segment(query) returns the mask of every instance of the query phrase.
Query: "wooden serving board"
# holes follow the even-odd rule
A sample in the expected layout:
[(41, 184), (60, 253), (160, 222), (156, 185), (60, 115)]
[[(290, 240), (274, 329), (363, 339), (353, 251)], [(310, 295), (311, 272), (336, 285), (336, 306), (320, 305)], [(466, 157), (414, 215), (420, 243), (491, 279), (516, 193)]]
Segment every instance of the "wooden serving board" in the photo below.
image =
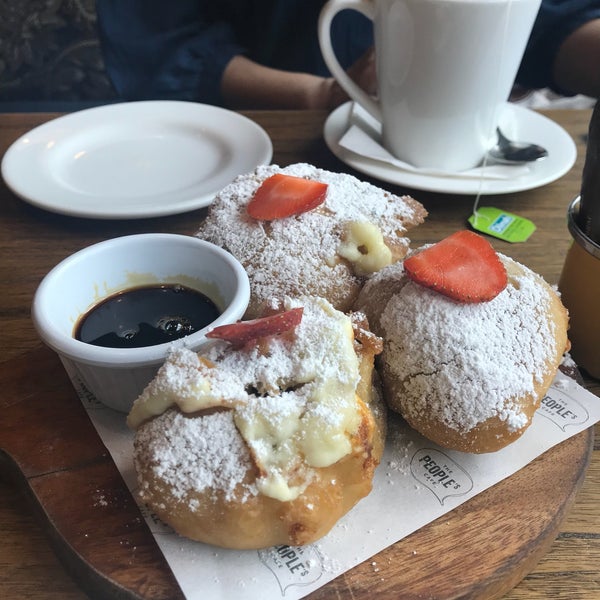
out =
[[(42, 526), (66, 568), (91, 598), (170, 600), (184, 597), (110, 456), (75, 393), (55, 353), (42, 346), (0, 365), (0, 466), (25, 491)], [(593, 446), (593, 427), (546, 452), (520, 471), (346, 573), (309, 596), (312, 600), (339, 597), (367, 600), (375, 596), (412, 600), (491, 599), (502, 596), (530, 572), (552, 543), (584, 477)]]

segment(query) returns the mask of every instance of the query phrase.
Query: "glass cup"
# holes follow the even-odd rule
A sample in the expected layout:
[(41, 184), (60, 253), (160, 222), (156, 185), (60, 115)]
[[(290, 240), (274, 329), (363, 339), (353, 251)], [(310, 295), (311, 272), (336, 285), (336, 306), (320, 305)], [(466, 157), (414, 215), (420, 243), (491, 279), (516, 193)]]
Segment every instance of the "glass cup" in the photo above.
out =
[(564, 304), (569, 311), (570, 322), (569, 333), (571, 344), (571, 354), (576, 363), (595, 378), (600, 378), (600, 245), (591, 240), (581, 229), (578, 224), (578, 217), (580, 200), (578, 196), (570, 205), (568, 211), (568, 225), (573, 241), (567, 253), (558, 286)]

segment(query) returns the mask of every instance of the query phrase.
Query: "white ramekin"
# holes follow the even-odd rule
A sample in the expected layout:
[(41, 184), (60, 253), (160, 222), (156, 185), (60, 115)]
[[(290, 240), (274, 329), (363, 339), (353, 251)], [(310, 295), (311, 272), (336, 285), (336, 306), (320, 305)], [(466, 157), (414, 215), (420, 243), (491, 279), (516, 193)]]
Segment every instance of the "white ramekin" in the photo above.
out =
[[(205, 333), (213, 327), (241, 319), (247, 307), (250, 293), (247, 274), (239, 262), (226, 251), (210, 243), (191, 236), (170, 234), (141, 234), (112, 239), (87, 247), (62, 261), (45, 276), (35, 294), (32, 307), (32, 318), (37, 331), (43, 342), (57, 352), (75, 388), (81, 396), (97, 400), (118, 411), (128, 412), (134, 400), (153, 377), (173, 344), (182, 344), (196, 351), (207, 342)], [(81, 342), (73, 337), (74, 329), (80, 317), (99, 301), (121, 290), (154, 283), (179, 283), (200, 291), (209, 297), (221, 311), (221, 315), (207, 327), (177, 341), (146, 347), (125, 349), (101, 347)]]

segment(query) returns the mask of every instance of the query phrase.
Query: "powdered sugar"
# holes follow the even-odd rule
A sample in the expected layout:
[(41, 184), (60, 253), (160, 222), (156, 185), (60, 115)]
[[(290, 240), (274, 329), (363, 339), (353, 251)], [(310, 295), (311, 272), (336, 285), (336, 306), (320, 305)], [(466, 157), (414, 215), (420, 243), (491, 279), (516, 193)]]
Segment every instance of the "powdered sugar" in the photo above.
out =
[[(523, 266), (522, 274), (511, 275), (507, 288), (491, 301), (473, 304), (458, 303), (410, 281), (406, 282), (397, 294), (391, 297), (381, 315), (381, 326), (384, 332), (384, 352), (382, 357), (387, 369), (402, 382), (410, 401), (400, 401), (407, 416), (432, 415), (456, 431), (468, 431), (492, 416), (498, 416), (512, 430), (518, 430), (527, 424), (528, 418), (513, 400), (531, 392), (548, 368), (546, 363), (556, 355), (553, 322), (548, 317), (549, 303), (548, 288), (540, 284), (540, 278)], [(393, 265), (389, 269), (396, 272), (403, 267)], [(509, 264), (514, 261), (503, 257)]]
[[(219, 193), (197, 235), (227, 249), (245, 266), (251, 282), (252, 294), (264, 306), (272, 297), (295, 296), (310, 294), (327, 298), (337, 307), (344, 300), (345, 289), (356, 284), (354, 275), (347, 265), (337, 254), (346, 224), (353, 221), (370, 222), (378, 226), (385, 237), (393, 238), (398, 246), (408, 248), (408, 240), (402, 237), (408, 227), (422, 221), (425, 214), (423, 207), (411, 198), (397, 196), (347, 174), (329, 172), (304, 163), (281, 168), (275, 165), (258, 167), (253, 173), (242, 175)], [(261, 183), (268, 177), (278, 172), (328, 183), (327, 199), (319, 208), (296, 216), (267, 222), (254, 220), (247, 215), (246, 206)]]
[[(231, 411), (217, 412), (200, 419), (189, 418), (174, 410), (169, 410), (158, 419), (153, 420), (140, 430), (136, 439), (136, 446), (145, 448), (143, 458), (146, 463), (151, 464), (154, 476), (164, 481), (171, 488), (173, 497), (184, 502), (189, 492), (223, 492), (227, 500), (231, 500), (237, 487), (243, 491), (243, 495), (255, 495), (257, 491), (255, 485), (243, 482), (252, 464), (249, 452), (235, 425)], [(140, 487), (142, 495), (146, 486), (142, 483)], [(139, 455), (134, 456), (139, 461)]]
[(345, 358), (348, 352), (347, 338), (340, 338), (339, 331), (340, 324), (344, 322), (343, 329), (351, 326), (349, 319), (340, 313), (334, 317), (331, 311), (323, 311), (324, 303), (300, 299), (290, 300), (285, 303), (286, 309), (303, 305), (304, 315), (293, 336), (275, 336), (268, 339), (268, 352), (261, 346), (253, 346), (238, 352), (232, 352), (227, 344), (215, 344), (203, 354), (208, 360), (218, 363), (219, 367), (211, 377), (211, 393), (227, 399), (247, 401), (254, 393), (273, 395), (279, 395), (282, 390), (293, 387), (295, 396), (301, 397), (307, 393), (301, 385), (313, 382), (335, 381), (344, 386), (355, 387), (358, 381), (358, 371), (350, 368)]
[[(351, 451), (349, 437), (358, 427), (360, 420), (354, 392), (359, 380), (358, 359), (354, 351), (351, 319), (322, 299), (304, 298), (286, 301), (286, 308), (304, 306), (303, 319), (292, 334), (266, 338), (259, 344), (235, 350), (226, 342), (218, 342), (207, 348), (200, 357), (184, 347), (175, 348), (155, 378), (136, 401), (129, 417), (129, 423), (138, 424), (176, 404), (184, 413), (220, 407), (231, 409), (232, 421), (252, 454), (263, 475), (256, 483), (262, 493), (285, 500), (295, 497), (310, 480), (310, 468), (332, 464)], [(183, 464), (187, 464), (188, 445), (198, 438), (195, 421), (203, 419), (179, 419), (176, 423), (178, 432), (182, 437), (182, 446), (175, 443), (175, 436), (155, 454), (155, 460), (162, 462), (161, 473), (181, 469), (176, 466), (179, 455)], [(305, 483), (288, 487), (287, 476), (294, 471), (296, 477), (304, 469)], [(184, 478), (188, 486), (197, 485), (192, 479), (193, 472), (184, 469), (173, 484)], [(227, 443), (227, 452), (234, 452), (237, 445), (229, 443), (230, 435), (222, 440)], [(245, 460), (242, 452), (240, 464)]]

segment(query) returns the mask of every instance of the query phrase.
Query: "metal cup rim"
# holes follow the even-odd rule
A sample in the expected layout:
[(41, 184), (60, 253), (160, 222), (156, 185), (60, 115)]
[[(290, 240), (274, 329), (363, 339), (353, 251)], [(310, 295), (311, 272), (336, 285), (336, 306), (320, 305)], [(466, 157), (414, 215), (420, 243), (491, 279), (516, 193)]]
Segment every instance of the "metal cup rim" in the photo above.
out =
[(587, 252), (600, 260), (600, 245), (587, 236), (582, 230), (578, 224), (577, 219), (579, 215), (580, 201), (580, 196), (577, 196), (570, 204), (567, 212), (568, 228), (574, 240)]

